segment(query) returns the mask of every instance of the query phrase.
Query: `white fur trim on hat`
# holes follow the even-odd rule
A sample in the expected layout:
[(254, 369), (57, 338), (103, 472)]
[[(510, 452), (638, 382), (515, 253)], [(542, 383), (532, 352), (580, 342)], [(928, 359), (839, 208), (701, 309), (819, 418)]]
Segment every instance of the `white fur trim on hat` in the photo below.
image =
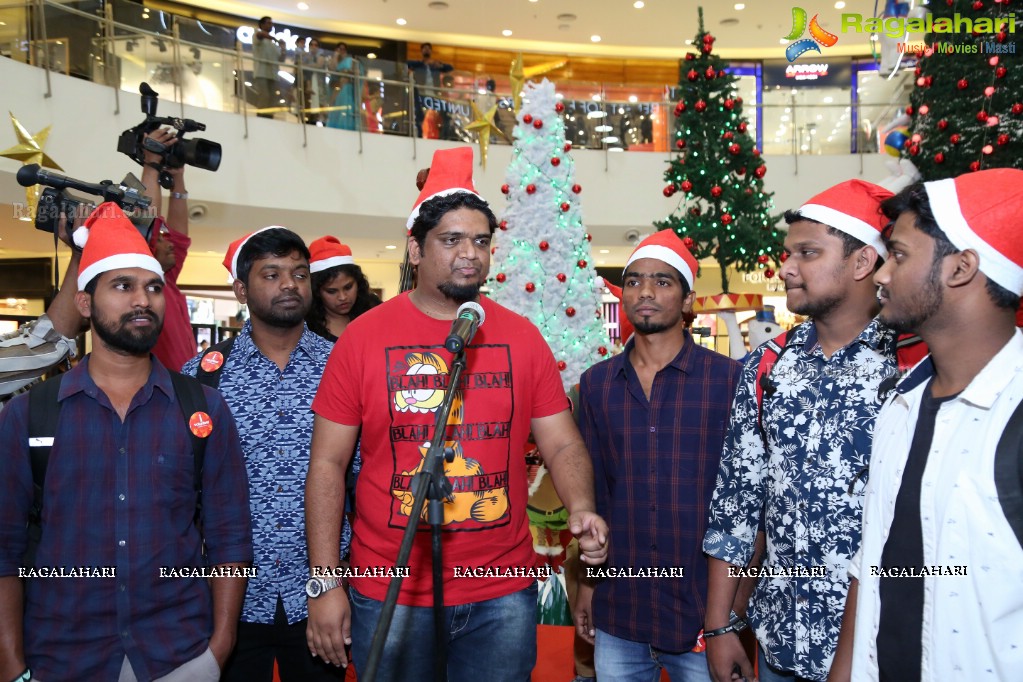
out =
[(333, 256), (328, 258), (316, 261), (310, 262), (310, 272), (315, 273), (343, 265), (351, 265), (355, 263), (353, 256)]
[(233, 279), (237, 279), (237, 266), (240, 253), (249, 240), (255, 235), (271, 229), (283, 229), (287, 230), (290, 229), (279, 225), (271, 225), (250, 233), (243, 241), (239, 243), (237, 248), (232, 255), (230, 273)]
[(691, 291), (694, 287), (694, 282), (695, 276), (690, 267), (680, 255), (676, 251), (664, 246), (651, 244), (642, 246), (636, 249), (630, 257), (626, 264), (626, 268), (635, 261), (640, 259), (649, 258), (659, 260), (670, 265), (680, 272), (689, 285)]
[(981, 238), (969, 225), (962, 212), (954, 179), (949, 178), (924, 184), (935, 220), (952, 244), (960, 251), (970, 249), (976, 251), (980, 258), (980, 269), (988, 278), (1017, 295), (1023, 294), (1023, 268), (1004, 255)]
[(408, 219), (406, 226), (409, 231), (419, 214), (421, 205), (435, 198), (449, 195), (457, 193), (462, 193), (471, 194), (480, 198), (483, 202), (489, 206), (488, 202), (481, 196), (477, 193), (461, 187), (452, 187), (433, 194), (426, 198), (415, 206)]
[(84, 290), (85, 286), (95, 277), (105, 272), (118, 269), (139, 268), (148, 270), (159, 276), (162, 281), (164, 279), (163, 270), (159, 263), (152, 255), (135, 253), (124, 253), (122, 254), (115, 254), (99, 260), (93, 263), (79, 273), (77, 282), (79, 290)]
[(874, 248), (882, 259), (888, 259), (888, 252), (878, 229), (860, 219), (827, 206), (816, 204), (805, 204), (799, 208), (798, 215), (824, 224), (839, 230)]

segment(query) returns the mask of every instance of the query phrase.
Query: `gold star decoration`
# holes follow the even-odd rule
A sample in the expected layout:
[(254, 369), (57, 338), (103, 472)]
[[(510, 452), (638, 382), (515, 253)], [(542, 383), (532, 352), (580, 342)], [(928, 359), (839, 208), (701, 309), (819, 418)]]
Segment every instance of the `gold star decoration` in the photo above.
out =
[(523, 67), (522, 56), (520, 52), (512, 63), (510, 75), (513, 103), (513, 112), (517, 115), (521, 105), (521, 92), (526, 81), (560, 68), (566, 65), (569, 61), (563, 60), (527, 67)]
[[(47, 126), (33, 136), (16, 118), (13, 113), (9, 112), (10, 117), (18, 140), (18, 144), (0, 152), (0, 157), (8, 158), (20, 161), (25, 165), (34, 164), (58, 170), (63, 170), (56, 162), (43, 151), (52, 126)], [(26, 188), (25, 192), (28, 215), (35, 216), (40, 190), (39, 184), (34, 186)]]
[(476, 131), (478, 134), (478, 139), (481, 155), (481, 165), (485, 170), (487, 160), (489, 145), (489, 139), (492, 132), (510, 142), (504, 132), (493, 122), (498, 108), (496, 104), (489, 109), (486, 113), (482, 113), (474, 101), (470, 103), (474, 116), (473, 122), (465, 126), (466, 130)]

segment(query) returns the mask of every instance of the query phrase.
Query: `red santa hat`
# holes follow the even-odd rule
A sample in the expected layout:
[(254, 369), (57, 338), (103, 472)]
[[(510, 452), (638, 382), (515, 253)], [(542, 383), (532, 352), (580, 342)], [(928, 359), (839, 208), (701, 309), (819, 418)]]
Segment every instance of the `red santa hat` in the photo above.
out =
[(473, 165), (473, 151), (470, 146), (435, 151), (426, 181), (415, 203), (407, 223), (407, 229), (411, 229), (423, 203), (433, 198), (461, 192), (469, 193), (481, 198), (474, 186), (472, 177)]
[(145, 239), (116, 203), (106, 202), (95, 209), (82, 226), (74, 231), (73, 242), (83, 249), (77, 282), (79, 290), (83, 290), (91, 280), (102, 273), (117, 269), (138, 268), (149, 270), (163, 279), (163, 268), (153, 255)]
[(698, 267), (698, 262), (685, 246), (681, 238), (672, 229), (664, 229), (656, 232), (644, 239), (636, 248), (630, 256), (626, 264), (625, 269), (636, 260), (650, 258), (662, 261), (670, 265), (680, 272), (689, 285), (690, 290), (694, 289), (695, 278)]
[[(622, 306), (620, 304), (618, 313), (619, 333), (620, 340), (623, 344), (631, 337), (635, 330), (633, 325), (628, 319)], [(622, 288), (605, 281), (604, 284), (613, 296), (618, 299), (619, 303), (622, 304), (624, 301)]]
[(880, 233), (889, 222), (880, 209), (881, 202), (893, 196), (892, 192), (880, 186), (860, 180), (855, 179), (840, 183), (820, 193), (812, 198), (797, 211), (800, 216), (819, 222), (843, 232), (874, 248), (883, 260), (888, 258), (888, 252)]
[(958, 250), (975, 250), (980, 258), (979, 269), (990, 279), (1006, 289), (1018, 295), (1023, 295), (1023, 189), (1023, 169), (998, 168), (964, 174), (956, 178), (924, 183), (935, 221)]
[(351, 265), (355, 263), (350, 247), (341, 243), (335, 236), (326, 236), (315, 240), (309, 245), (310, 253), (310, 272), (315, 273), (342, 265)]
[(255, 235), (268, 230), (275, 229), (289, 229), (278, 225), (271, 225), (255, 231), (231, 243), (228, 248), (223, 264), (234, 279), (238, 279), (237, 268), (239, 255), (241, 250), (248, 241)]

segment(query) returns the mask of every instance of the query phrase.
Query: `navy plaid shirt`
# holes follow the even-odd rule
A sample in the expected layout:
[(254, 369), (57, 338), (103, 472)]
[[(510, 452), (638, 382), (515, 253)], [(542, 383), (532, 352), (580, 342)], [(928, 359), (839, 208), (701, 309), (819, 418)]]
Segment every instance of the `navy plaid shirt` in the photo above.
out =
[(686, 341), (675, 359), (655, 375), (648, 400), (628, 356), (634, 347), (631, 340), (620, 355), (595, 365), (583, 374), (580, 385), (580, 427), (593, 462), (597, 510), (610, 526), (608, 567), (617, 569), (640, 568), (684, 568), (683, 578), (605, 578), (597, 584), (593, 598), (593, 616), (596, 627), (616, 637), (649, 644), (665, 651), (680, 653), (691, 650), (702, 627), (707, 593), (707, 562), (701, 546), (733, 396), (741, 372), (741, 364), (698, 345), (686, 333)]
[[(202, 567), (201, 536), (194, 523), (196, 501), (192, 444), (185, 418), (176, 400), (168, 371), (154, 358), (149, 379), (132, 400), (123, 423), (108, 399), (88, 374), (88, 356), (62, 382), (58, 398), (62, 405), (45, 480), (42, 535), (35, 563), (36, 567), (115, 569), (117, 577), (29, 578), (25, 584), (24, 652), (35, 677), (45, 680), (116, 680), (126, 655), (140, 682), (161, 676), (204, 652), (212, 631), (211, 593), (204, 578), (161, 577), (160, 568)], [(206, 443), (203, 483), (204, 536), (211, 565), (252, 561), (246, 473), (234, 420), (218, 392), (204, 388), (213, 429)], [(16, 396), (0, 414), (0, 500), (0, 577), (17, 576), (27, 541), (26, 524), (34, 495), (28, 441), (28, 394)]]

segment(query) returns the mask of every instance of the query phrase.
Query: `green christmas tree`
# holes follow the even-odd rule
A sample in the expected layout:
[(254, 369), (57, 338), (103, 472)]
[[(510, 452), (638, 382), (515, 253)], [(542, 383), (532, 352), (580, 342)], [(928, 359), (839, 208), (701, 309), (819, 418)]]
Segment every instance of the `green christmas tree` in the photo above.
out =
[[(926, 36), (927, 48), (915, 69), (916, 87), (910, 97), (910, 138), (902, 152), (928, 181), (954, 177), (973, 170), (996, 167), (1023, 168), (1023, 70), (1016, 52), (1017, 34), (1009, 32), (1011, 10), (1007, 1), (989, 0), (955, 0), (955, 2), (930, 2), (931, 19), (936, 30)], [(970, 20), (973, 31), (956, 29), (954, 15)]]
[(574, 162), (570, 154), (571, 143), (566, 142), (564, 122), (559, 115), (564, 106), (556, 99), (554, 85), (545, 79), (539, 84), (527, 83), (523, 91), (523, 101), (514, 133), (514, 150), (502, 190), (508, 197), (508, 206), (501, 218), (491, 270), (491, 297), (532, 321), (540, 330), (557, 360), (566, 391), (576, 384), (583, 371), (608, 355), (610, 340), (603, 326), (600, 293), (602, 285), (594, 269), (589, 237), (583, 225), (580, 201), (581, 186), (574, 182)]
[(681, 191), (682, 198), (673, 214), (664, 220), (655, 222), (657, 229), (674, 229), (697, 259), (712, 258), (720, 264), (722, 292), (729, 293), (728, 268), (733, 266), (743, 273), (764, 268), (766, 277), (772, 277), (782, 255), (782, 237), (774, 228), (778, 218), (771, 215), (772, 195), (762, 190), (766, 166), (748, 130), (748, 123), (742, 113), (743, 99), (736, 94), (736, 78), (725, 72), (727, 63), (712, 52), (715, 38), (704, 29), (702, 7), (699, 11), (699, 30), (693, 43), (700, 51), (687, 53), (680, 67), (680, 98), (675, 107), (675, 154), (664, 176), (668, 183), (662, 193), (668, 198)]

